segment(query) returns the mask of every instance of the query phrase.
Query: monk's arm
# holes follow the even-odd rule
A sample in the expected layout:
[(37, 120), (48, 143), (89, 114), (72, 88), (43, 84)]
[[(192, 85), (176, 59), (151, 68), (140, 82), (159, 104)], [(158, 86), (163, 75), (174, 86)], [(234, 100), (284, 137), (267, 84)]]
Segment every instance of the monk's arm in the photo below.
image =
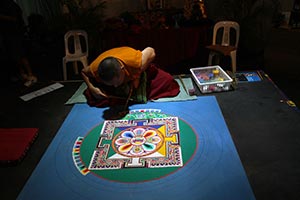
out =
[[(142, 52), (142, 59), (141, 72), (145, 71), (150, 64), (155, 58), (155, 51), (152, 47), (149, 47), (145, 48)], [(134, 89), (135, 88), (137, 88), (139, 84), (139, 79), (135, 79), (133, 82)]]
[(81, 74), (88, 88), (94, 97), (98, 99), (105, 97), (107, 97), (107, 95), (106, 94), (102, 92), (100, 88), (96, 87), (91, 83), (90, 79), (92, 76), (92, 74), (90, 70), (90, 69), (89, 65), (88, 67), (82, 69)]
[(145, 71), (146, 69), (155, 58), (155, 51), (152, 47), (149, 47), (145, 48), (142, 52), (142, 65), (141, 67), (142, 71)]

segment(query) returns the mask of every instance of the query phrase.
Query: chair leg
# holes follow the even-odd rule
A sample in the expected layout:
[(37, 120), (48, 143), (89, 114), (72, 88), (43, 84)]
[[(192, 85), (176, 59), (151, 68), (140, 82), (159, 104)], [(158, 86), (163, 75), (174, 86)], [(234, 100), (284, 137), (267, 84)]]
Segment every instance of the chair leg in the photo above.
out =
[(209, 66), (212, 65), (212, 61), (213, 59), (214, 53), (210, 52), (209, 55), (208, 60), (208, 64)]
[(236, 72), (236, 55), (237, 51), (235, 50), (233, 51), (231, 51), (230, 54), (231, 59), (232, 71), (234, 75)]
[(74, 61), (73, 64), (74, 73), (77, 75), (78, 73), (78, 65), (77, 61)]
[(231, 51), (230, 53), (231, 61), (232, 71), (233, 87), (236, 88), (237, 86), (238, 80), (237, 82), (236, 75), (236, 52), (238, 51), (234, 50), (236, 51)]
[(66, 81), (67, 80), (67, 76), (66, 63), (65, 59), (63, 59), (63, 80)]
[(86, 57), (81, 60), (83, 64), (83, 68), (87, 68), (88, 64), (88, 61)]

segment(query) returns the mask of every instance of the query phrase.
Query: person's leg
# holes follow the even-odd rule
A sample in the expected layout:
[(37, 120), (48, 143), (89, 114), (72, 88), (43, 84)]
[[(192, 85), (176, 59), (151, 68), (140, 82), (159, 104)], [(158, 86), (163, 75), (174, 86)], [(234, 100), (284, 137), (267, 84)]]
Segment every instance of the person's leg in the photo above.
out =
[(28, 59), (24, 56), (22, 57), (21, 57), (18, 63), (20, 73), (22, 77), (25, 81), (24, 85), (28, 87), (37, 82), (37, 80), (36, 76), (34, 76), (30, 65)]
[(165, 97), (173, 97), (177, 95), (180, 91), (179, 85), (172, 75), (162, 70), (154, 64), (152, 64), (146, 69), (147, 77), (147, 81), (148, 85), (147, 90), (147, 95), (149, 100), (152, 100)]

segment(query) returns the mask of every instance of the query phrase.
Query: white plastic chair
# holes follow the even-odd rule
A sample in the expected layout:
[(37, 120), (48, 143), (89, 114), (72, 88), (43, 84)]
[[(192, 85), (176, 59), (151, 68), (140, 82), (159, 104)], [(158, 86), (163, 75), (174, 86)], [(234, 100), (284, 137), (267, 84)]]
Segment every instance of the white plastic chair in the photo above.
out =
[(88, 63), (88, 37), (86, 31), (82, 30), (70, 30), (64, 35), (65, 51), (65, 57), (63, 57), (63, 79), (67, 81), (67, 63), (69, 62), (73, 62), (73, 66), (75, 74), (78, 74), (78, 67), (77, 62), (81, 62), (84, 68), (87, 67)]
[[(233, 74), (235, 74), (236, 70), (236, 57), (239, 39), (240, 32), (240, 28), (238, 23), (233, 21), (219, 21), (214, 25), (213, 34), (213, 38), (212, 45), (210, 45), (206, 47), (210, 50), (208, 61), (208, 65), (212, 65), (213, 58), (216, 56), (222, 55), (226, 56), (230, 56), (231, 60), (231, 65)], [(222, 33), (220, 38), (220, 33)], [(232, 33), (235, 32), (234, 34)]]

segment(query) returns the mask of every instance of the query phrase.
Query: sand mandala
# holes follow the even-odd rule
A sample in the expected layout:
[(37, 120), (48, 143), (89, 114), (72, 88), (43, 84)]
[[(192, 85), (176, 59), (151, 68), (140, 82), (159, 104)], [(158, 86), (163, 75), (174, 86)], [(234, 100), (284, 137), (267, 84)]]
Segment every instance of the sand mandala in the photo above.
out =
[(149, 102), (145, 104), (138, 104), (130, 107), (131, 112), (120, 120), (104, 120), (103, 116), (106, 110), (99, 108), (92, 108), (86, 104), (75, 104), (22, 190), (17, 199), (78, 199), (91, 200), (96, 198), (116, 200), (125, 199), (130, 200), (134, 199), (153, 200), (167, 199), (186, 200), (207, 199), (211, 200), (228, 199), (255, 199), (246, 175), (217, 101), (214, 96), (204, 96), (194, 101), (176, 102)]
[(96, 175), (106, 179), (124, 182), (133, 182), (146, 181), (163, 177), (178, 170), (183, 167), (186, 162), (191, 159), (197, 147), (197, 137), (192, 128), (185, 122), (177, 117), (162, 113), (159, 109), (141, 109), (137, 110), (133, 110), (121, 120), (106, 120), (94, 128), (84, 137), (78, 137), (73, 146), (73, 160), (77, 168), (83, 176), (91, 172)]

